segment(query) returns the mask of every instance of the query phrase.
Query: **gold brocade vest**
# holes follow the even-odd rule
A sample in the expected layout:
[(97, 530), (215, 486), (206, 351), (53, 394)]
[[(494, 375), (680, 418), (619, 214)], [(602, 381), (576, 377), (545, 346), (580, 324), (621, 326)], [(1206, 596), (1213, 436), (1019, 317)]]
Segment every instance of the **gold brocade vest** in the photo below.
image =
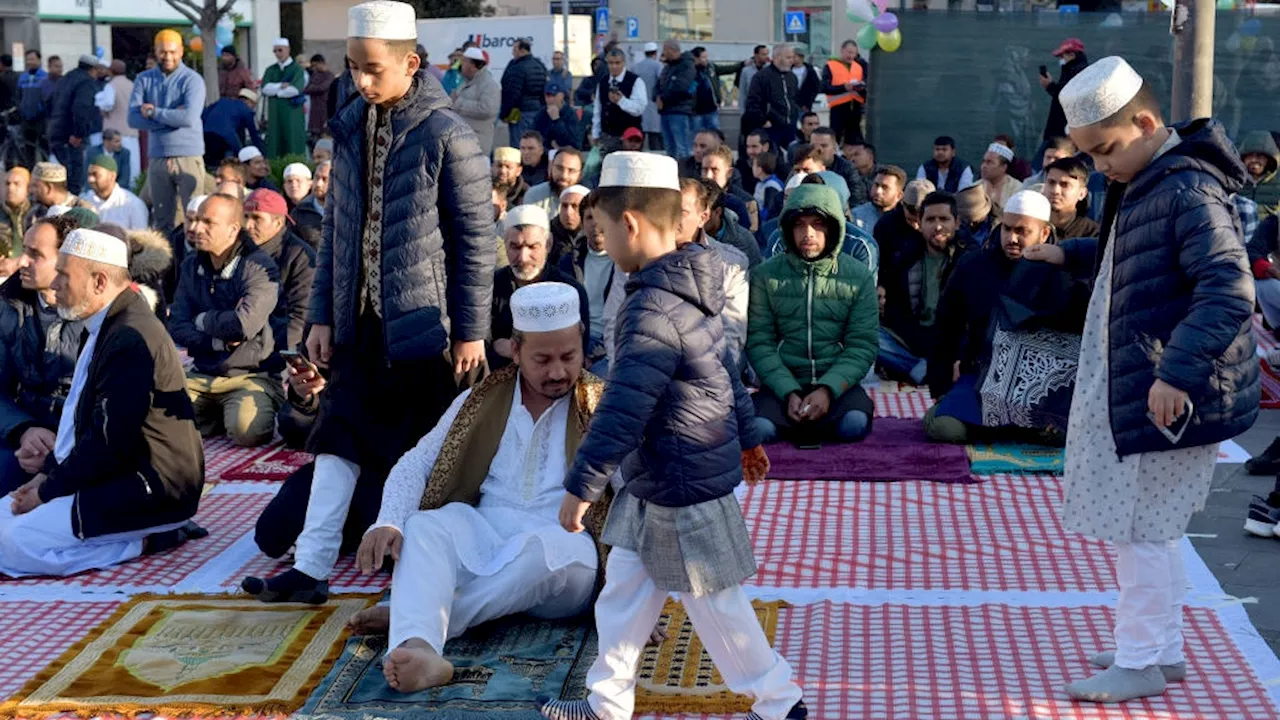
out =
[[(454, 501), (474, 506), (478, 503), (482, 484), (486, 478), (505, 430), (518, 380), (518, 368), (512, 365), (491, 373), (475, 388), (464, 402), (450, 428), (427, 482), (420, 505), (421, 510), (432, 510)], [(572, 391), (565, 435), (565, 454), (567, 467), (571, 466), (604, 389), (604, 381), (584, 370)], [(596, 541), (600, 559), (598, 572), (603, 574), (606, 550), (599, 542), (613, 495), (611, 489), (588, 510), (583, 523)]]

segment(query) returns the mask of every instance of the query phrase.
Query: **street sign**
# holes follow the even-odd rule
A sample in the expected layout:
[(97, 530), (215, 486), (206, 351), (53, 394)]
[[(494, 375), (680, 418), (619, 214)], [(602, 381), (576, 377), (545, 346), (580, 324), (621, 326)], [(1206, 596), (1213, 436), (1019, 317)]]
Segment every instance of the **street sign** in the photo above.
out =
[(598, 33), (608, 33), (610, 22), (609, 7), (598, 7), (595, 12), (596, 29)]
[(635, 39), (639, 37), (639, 22), (638, 17), (632, 16), (628, 16), (626, 20), (626, 30), (628, 39)]
[(802, 11), (788, 11), (785, 15), (785, 21), (784, 25), (786, 34), (790, 35), (807, 34), (807, 15)]

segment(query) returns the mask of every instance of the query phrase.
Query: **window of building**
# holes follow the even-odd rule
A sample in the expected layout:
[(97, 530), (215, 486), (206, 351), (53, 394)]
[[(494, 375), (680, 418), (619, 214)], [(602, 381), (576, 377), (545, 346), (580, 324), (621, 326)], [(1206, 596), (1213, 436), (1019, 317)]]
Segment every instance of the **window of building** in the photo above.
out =
[(658, 17), (659, 37), (686, 40), (702, 41), (711, 40), (713, 36), (715, 0), (665, 0), (658, 4)]
[[(823, 5), (817, 4), (810, 0), (774, 0), (775, 16), (775, 41), (792, 43), (805, 49), (807, 62), (819, 67), (832, 56), (832, 7), (830, 3)], [(801, 12), (805, 15), (804, 32), (787, 32), (787, 13)]]

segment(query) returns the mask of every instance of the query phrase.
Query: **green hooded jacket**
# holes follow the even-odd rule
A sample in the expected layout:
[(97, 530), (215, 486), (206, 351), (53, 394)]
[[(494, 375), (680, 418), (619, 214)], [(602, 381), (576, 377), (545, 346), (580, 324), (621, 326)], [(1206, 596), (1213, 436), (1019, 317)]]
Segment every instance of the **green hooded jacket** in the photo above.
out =
[(1277, 172), (1280, 161), (1280, 149), (1269, 132), (1265, 131), (1249, 132), (1242, 139), (1239, 149), (1242, 158), (1249, 154), (1261, 154), (1270, 158), (1262, 175), (1256, 182), (1249, 176), (1239, 194), (1252, 200), (1257, 204), (1259, 221), (1280, 211), (1280, 177)]
[[(866, 265), (839, 251), (844, 238), (845, 220), (838, 196), (832, 188), (819, 185), (801, 185), (786, 199), (780, 221), (785, 252), (762, 263), (752, 271), (746, 348), (750, 362), (764, 385), (781, 400), (807, 386), (824, 385), (830, 389), (834, 400), (861, 382), (874, 362), (878, 351), (879, 320), (877, 291), (873, 274)], [(816, 213), (825, 219), (828, 230), (826, 250), (813, 261), (802, 260), (795, 247), (792, 233), (798, 216)]]

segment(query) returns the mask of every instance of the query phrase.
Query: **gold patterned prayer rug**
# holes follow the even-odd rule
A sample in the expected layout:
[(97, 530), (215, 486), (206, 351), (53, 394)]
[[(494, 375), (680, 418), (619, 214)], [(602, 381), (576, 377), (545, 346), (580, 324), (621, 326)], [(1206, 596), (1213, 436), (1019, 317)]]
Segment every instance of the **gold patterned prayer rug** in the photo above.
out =
[(107, 714), (130, 717), (144, 713), (185, 717), (282, 714), (297, 710), (342, 651), (347, 619), (375, 601), (373, 596), (332, 596), (326, 605), (264, 604), (252, 598), (186, 595), (140, 595), (129, 601), (31, 681), (11, 700), (0, 706), (0, 716), (36, 718), (68, 712), (86, 717)]
[[(658, 625), (667, 632), (668, 638), (661, 645), (647, 647), (642, 656), (638, 672), (635, 715), (654, 713), (726, 714), (750, 712), (752, 699), (729, 690), (694, 630), (683, 605), (677, 601), (668, 598)], [(789, 606), (785, 602), (753, 600), (753, 606), (771, 646), (776, 642), (779, 609)]]

